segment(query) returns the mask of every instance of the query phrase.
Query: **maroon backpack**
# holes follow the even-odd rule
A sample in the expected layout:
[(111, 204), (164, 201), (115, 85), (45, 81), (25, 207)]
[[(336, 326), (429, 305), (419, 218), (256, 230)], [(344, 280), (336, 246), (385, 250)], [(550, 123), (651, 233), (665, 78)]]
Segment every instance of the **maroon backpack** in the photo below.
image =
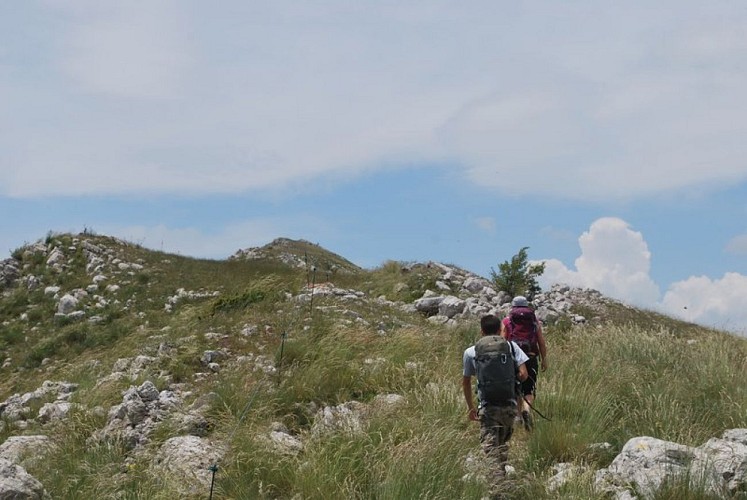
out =
[(517, 343), (525, 353), (538, 353), (538, 348), (537, 318), (533, 310), (529, 307), (513, 307), (510, 312), (507, 333), (508, 339)]

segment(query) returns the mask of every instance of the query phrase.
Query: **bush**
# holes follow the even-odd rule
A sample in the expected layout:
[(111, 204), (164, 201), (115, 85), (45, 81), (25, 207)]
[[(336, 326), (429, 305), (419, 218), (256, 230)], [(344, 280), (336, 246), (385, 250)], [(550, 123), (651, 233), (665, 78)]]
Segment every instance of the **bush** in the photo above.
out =
[(2, 348), (15, 345), (23, 341), (25, 337), (25, 330), (22, 325), (12, 325), (4, 329), (0, 330), (0, 348)]
[(545, 269), (545, 263), (529, 265), (527, 253), (528, 247), (523, 247), (519, 251), (510, 261), (505, 261), (499, 265), (499, 271), (497, 272), (491, 268), (491, 278), (498, 291), (504, 291), (512, 297), (519, 295), (524, 295), (531, 301), (535, 295), (541, 291), (537, 278), (542, 275)]
[(225, 313), (233, 311), (245, 309), (251, 305), (266, 301), (276, 301), (281, 297), (282, 285), (278, 278), (274, 276), (269, 276), (254, 283), (243, 291), (219, 298), (212, 303), (209, 312), (210, 316), (220, 313)]

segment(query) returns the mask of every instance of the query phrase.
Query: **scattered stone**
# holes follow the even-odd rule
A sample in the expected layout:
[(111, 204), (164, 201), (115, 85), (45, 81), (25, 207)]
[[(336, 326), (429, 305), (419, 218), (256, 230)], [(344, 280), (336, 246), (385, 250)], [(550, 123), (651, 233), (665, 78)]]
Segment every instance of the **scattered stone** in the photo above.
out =
[(38, 415), (38, 419), (40, 423), (44, 424), (66, 418), (72, 407), (71, 403), (64, 401), (57, 401), (52, 403), (45, 403), (40, 409)]
[(176, 487), (182, 495), (201, 495), (210, 488), (212, 473), (209, 468), (217, 463), (222, 459), (224, 452), (205, 438), (194, 436), (179, 436), (171, 438), (164, 442), (154, 457), (153, 463), (154, 469), (163, 476), (168, 477), (171, 484)]
[(278, 431), (272, 430), (269, 435), (270, 440), (275, 450), (282, 454), (293, 455), (298, 455), (303, 450), (304, 446), (301, 440), (287, 433), (287, 431)]
[(14, 464), (21, 465), (27, 461), (42, 459), (43, 455), (54, 446), (48, 436), (42, 435), (25, 435), (23, 436), (9, 436), (0, 446), (0, 458), (8, 461)]
[(59, 300), (58, 304), (57, 313), (67, 315), (73, 312), (76, 308), (78, 304), (78, 300), (72, 295), (66, 294)]
[(439, 303), (438, 310), (438, 314), (446, 317), (450, 319), (464, 311), (466, 304), (465, 300), (452, 296), (447, 296)]
[(332, 407), (326, 406), (318, 411), (311, 429), (311, 433), (313, 437), (317, 437), (332, 433), (356, 434), (363, 430), (361, 419), (366, 408), (364, 404), (356, 401), (351, 401)]
[(47, 498), (47, 495), (41, 483), (27, 472), (24, 468), (5, 459), (0, 458), (0, 499), (15, 500), (34, 500)]
[(644, 499), (652, 498), (665, 480), (673, 478), (688, 478), (696, 486), (703, 485), (710, 491), (718, 495), (725, 491), (731, 495), (747, 490), (747, 445), (731, 439), (742, 437), (747, 429), (733, 429), (725, 433), (721, 439), (713, 438), (703, 445), (696, 448), (648, 437), (637, 437), (628, 441), (621, 452), (608, 467), (596, 472), (595, 486), (599, 491), (620, 495), (631, 487)]

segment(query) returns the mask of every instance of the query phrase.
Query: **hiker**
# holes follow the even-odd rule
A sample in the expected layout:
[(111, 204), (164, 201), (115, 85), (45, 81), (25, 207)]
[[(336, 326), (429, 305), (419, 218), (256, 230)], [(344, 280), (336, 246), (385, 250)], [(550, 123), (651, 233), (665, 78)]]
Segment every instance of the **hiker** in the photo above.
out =
[(547, 351), (541, 323), (537, 318), (526, 297), (522, 296), (517, 296), (512, 299), (510, 313), (501, 322), (501, 336), (517, 343), (529, 358), (526, 364), (528, 378), (522, 382), (522, 390), (523, 398), (519, 403), (519, 414), (526, 430), (531, 431), (533, 427), (533, 421), (530, 408), (536, 397), (536, 386), (539, 368), (544, 372), (547, 368)]
[[(526, 379), (528, 375), (525, 364), (528, 358), (515, 342), (508, 342), (499, 335), (501, 320), (493, 314), (481, 317), (481, 337), (476, 344), (466, 349), (463, 355), (463, 373), (462, 386), (470, 420), (480, 422), (480, 440), (486, 455), (497, 463), (496, 483), (505, 476), (505, 468), (508, 457), (508, 442), (512, 435), (514, 421), (517, 414), (517, 402), (520, 397), (517, 393), (519, 386), (518, 382)], [(477, 390), (479, 406), (474, 405), (472, 390), (472, 376), (477, 378)]]

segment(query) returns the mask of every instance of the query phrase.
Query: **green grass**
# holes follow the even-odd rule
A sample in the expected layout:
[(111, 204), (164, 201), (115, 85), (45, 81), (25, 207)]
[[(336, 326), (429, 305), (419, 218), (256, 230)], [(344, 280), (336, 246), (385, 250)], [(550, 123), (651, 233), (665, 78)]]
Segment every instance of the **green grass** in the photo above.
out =
[(435, 284), (439, 275), (438, 269), (421, 264), (413, 265), (404, 262), (388, 261), (381, 266), (363, 276), (369, 295), (374, 296), (384, 295), (390, 300), (396, 300), (411, 302), (421, 297), (426, 290), (436, 290)]

